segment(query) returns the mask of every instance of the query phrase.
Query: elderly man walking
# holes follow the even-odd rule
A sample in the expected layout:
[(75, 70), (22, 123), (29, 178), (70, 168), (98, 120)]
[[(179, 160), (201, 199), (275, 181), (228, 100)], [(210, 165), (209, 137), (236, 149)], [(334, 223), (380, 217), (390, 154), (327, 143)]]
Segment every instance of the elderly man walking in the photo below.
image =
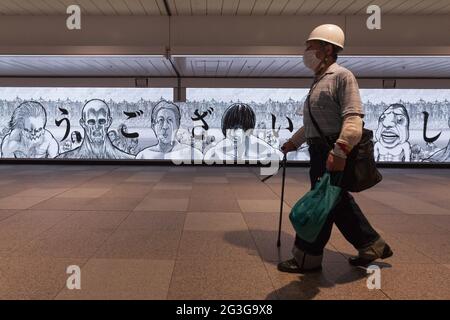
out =
[[(304, 105), (304, 125), (283, 145), (282, 149), (285, 154), (298, 148), (306, 141), (309, 146), (310, 160), (311, 166), (310, 171), (311, 189), (326, 171), (335, 172), (344, 170), (347, 156), (355, 145), (360, 141), (363, 127), (362, 118), (364, 114), (360, 97), (358, 84), (352, 72), (336, 63), (337, 55), (344, 47), (344, 33), (340, 27), (332, 24), (325, 24), (314, 29), (306, 42), (306, 49), (303, 56), (305, 66), (312, 70), (316, 76)], [(296, 236), (293, 252), (293, 258), (278, 264), (278, 270), (293, 273), (303, 273), (321, 270), (323, 251), (331, 235), (334, 222), (344, 236), (359, 252), (358, 256), (349, 259), (350, 264), (356, 266), (366, 266), (377, 259), (386, 259), (394, 254), (390, 248), (370, 224), (349, 192), (343, 190), (340, 200), (330, 213), (324, 226), (316, 240), (312, 243), (307, 242)], [(316, 127), (323, 132), (327, 141), (322, 138)], [(331, 151), (329, 145), (335, 145)]]

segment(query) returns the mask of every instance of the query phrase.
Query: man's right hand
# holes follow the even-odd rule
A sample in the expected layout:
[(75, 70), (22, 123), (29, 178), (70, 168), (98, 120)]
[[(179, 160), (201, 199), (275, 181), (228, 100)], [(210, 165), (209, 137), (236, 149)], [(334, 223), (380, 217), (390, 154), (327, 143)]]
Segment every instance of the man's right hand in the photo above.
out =
[(289, 140), (285, 142), (281, 148), (281, 150), (284, 154), (288, 154), (286, 153), (297, 150), (297, 148), (291, 140)]

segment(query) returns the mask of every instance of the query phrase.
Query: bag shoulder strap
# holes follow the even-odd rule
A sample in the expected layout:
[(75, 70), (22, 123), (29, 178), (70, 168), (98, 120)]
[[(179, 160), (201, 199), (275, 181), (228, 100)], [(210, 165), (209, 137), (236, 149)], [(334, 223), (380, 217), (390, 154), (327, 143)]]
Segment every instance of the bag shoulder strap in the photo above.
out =
[(307, 98), (308, 112), (311, 120), (316, 130), (319, 134), (320, 136), (329, 147), (332, 148), (323, 132), (319, 126), (317, 122), (312, 113), (310, 103), (310, 96), (317, 83), (321, 80), (322, 77), (315, 81), (311, 87), (309, 92), (307, 96)]

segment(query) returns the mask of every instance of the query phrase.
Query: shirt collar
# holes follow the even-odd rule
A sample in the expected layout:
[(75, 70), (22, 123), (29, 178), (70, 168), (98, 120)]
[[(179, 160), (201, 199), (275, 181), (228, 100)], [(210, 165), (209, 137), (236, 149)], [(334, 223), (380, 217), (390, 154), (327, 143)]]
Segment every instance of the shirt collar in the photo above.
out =
[(335, 72), (336, 72), (336, 71), (339, 66), (335, 61), (333, 64), (329, 66), (327, 70), (326, 69), (325, 74), (331, 74)]
[(325, 75), (330, 74), (334, 74), (339, 66), (335, 61), (334, 63), (330, 65), (324, 73), (320, 76), (315, 78), (315, 80), (316, 82), (322, 79)]

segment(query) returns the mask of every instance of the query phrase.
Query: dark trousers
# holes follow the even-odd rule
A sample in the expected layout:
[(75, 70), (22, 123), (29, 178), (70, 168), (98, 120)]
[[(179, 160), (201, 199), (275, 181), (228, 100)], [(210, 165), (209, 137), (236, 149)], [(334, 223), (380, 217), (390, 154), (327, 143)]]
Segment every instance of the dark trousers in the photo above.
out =
[[(343, 235), (356, 249), (360, 249), (369, 246), (379, 239), (379, 234), (375, 231), (366, 218), (350, 193), (346, 191), (342, 191), (341, 198), (329, 215), (329, 216), (315, 242), (309, 243), (296, 236), (295, 245), (297, 248), (311, 255), (319, 255), (323, 254), (323, 250), (330, 238), (333, 225), (334, 222)], [(324, 144), (313, 144), (309, 146), (310, 160), (311, 165), (310, 172), (311, 188), (313, 188), (318, 179), (326, 172), (326, 162), (330, 148)], [(332, 173), (332, 180), (336, 179), (333, 175)]]

